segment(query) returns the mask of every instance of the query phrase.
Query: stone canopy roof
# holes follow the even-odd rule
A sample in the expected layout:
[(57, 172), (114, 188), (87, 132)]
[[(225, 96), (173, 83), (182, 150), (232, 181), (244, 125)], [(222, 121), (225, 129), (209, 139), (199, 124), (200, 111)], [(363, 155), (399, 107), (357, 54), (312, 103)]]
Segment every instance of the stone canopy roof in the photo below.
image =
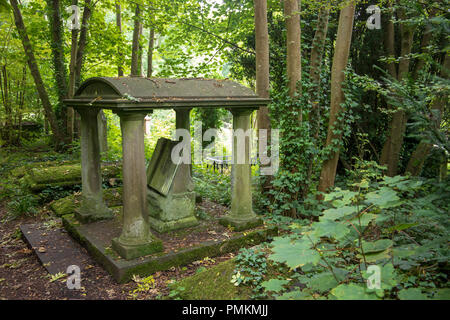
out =
[(97, 107), (105, 109), (134, 111), (162, 108), (190, 108), (194, 107), (241, 108), (257, 109), (270, 103), (270, 99), (260, 98), (249, 88), (230, 80), (218, 80), (198, 78), (165, 79), (159, 78), (128, 77), (94, 77), (83, 82), (72, 99), (64, 99), (66, 106), (78, 108), (83, 107)]

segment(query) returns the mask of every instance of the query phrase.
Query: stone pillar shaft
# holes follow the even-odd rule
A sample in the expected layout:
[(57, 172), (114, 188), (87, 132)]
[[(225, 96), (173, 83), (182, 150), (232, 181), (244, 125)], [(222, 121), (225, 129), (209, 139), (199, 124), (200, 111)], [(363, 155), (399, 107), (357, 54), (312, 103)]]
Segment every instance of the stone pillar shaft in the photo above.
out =
[(231, 193), (231, 210), (228, 215), (221, 219), (221, 223), (226, 226), (231, 226), (237, 231), (251, 228), (261, 224), (261, 220), (254, 214), (252, 207), (251, 174), (251, 160), (250, 156), (251, 146), (251, 132), (250, 121), (251, 109), (230, 109), (233, 116), (233, 151), (232, 167), (233, 175)]
[[(178, 176), (178, 180), (174, 181), (173, 192), (176, 193), (181, 193), (191, 191), (193, 190), (193, 183), (191, 175), (192, 166), (189, 164), (181, 163), (179, 167), (180, 174)], [(187, 130), (190, 134), (190, 113), (191, 109), (176, 109), (176, 129), (182, 129)], [(189, 145), (187, 146), (190, 152), (190, 141), (188, 141)], [(180, 138), (180, 141), (183, 141), (183, 138)], [(191, 154), (189, 154), (189, 159), (191, 158)]]
[(78, 109), (81, 119), (81, 145), (82, 189), (82, 200), (81, 207), (76, 212), (77, 219), (83, 222), (88, 222), (112, 217), (112, 213), (106, 206), (103, 201), (102, 186), (100, 155), (100, 146), (99, 141), (97, 116), (100, 109), (94, 108)]
[(145, 113), (119, 112), (122, 134), (123, 160), (123, 223), (122, 232), (119, 238), (113, 239), (113, 247), (120, 255), (126, 259), (131, 259), (162, 250), (162, 243), (151, 235), (149, 228), (146, 195), (146, 177), (144, 141), (144, 121)]

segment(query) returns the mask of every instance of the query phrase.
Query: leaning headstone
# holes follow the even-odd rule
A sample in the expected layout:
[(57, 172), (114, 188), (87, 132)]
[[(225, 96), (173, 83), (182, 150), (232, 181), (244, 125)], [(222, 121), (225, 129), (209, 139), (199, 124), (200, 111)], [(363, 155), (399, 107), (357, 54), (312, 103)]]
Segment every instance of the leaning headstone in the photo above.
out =
[(158, 141), (147, 171), (147, 183), (148, 185), (147, 196), (149, 212), (149, 222), (151, 227), (156, 231), (162, 233), (177, 229), (190, 227), (199, 224), (194, 214), (195, 208), (195, 194), (190, 174), (190, 165), (179, 163), (173, 163), (171, 156), (173, 148), (179, 143), (165, 138), (158, 139)]

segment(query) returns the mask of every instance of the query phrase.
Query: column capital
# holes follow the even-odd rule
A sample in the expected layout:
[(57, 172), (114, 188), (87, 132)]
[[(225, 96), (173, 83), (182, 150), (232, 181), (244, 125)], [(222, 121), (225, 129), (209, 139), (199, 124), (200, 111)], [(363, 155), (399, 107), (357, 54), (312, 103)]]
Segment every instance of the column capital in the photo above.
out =
[(244, 116), (249, 115), (254, 111), (258, 109), (259, 108), (253, 108), (247, 107), (249, 108), (228, 108), (227, 110), (231, 112), (233, 116)]
[(190, 107), (184, 108), (177, 107), (173, 109), (175, 112), (181, 112), (185, 111), (190, 112), (193, 108), (194, 107)]
[(130, 121), (137, 120), (143, 120), (147, 115), (148, 114), (153, 112), (151, 111), (125, 111), (121, 110), (119, 111), (114, 111), (121, 119), (126, 120), (132, 120)]
[(86, 107), (82, 108), (76, 108), (75, 110), (79, 113), (81, 117), (90, 116), (97, 116), (97, 115), (101, 109), (96, 107)]

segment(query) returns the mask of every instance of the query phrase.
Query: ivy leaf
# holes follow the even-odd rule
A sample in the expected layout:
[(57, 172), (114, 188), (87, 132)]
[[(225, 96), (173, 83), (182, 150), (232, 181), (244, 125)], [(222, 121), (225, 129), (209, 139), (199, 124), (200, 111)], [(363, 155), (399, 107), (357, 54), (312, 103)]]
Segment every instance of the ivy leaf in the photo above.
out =
[(423, 300), (427, 299), (427, 296), (426, 295), (422, 293), (421, 289), (417, 288), (407, 288), (409, 289), (404, 289), (400, 291), (399, 291), (398, 295), (399, 299), (404, 300)]
[(376, 300), (379, 298), (374, 294), (366, 293), (365, 286), (353, 283), (349, 284), (342, 284), (331, 290), (332, 295), (336, 297), (339, 300)]
[(274, 279), (270, 279), (270, 280), (262, 282), (261, 285), (262, 286), (264, 287), (266, 291), (277, 292), (279, 292), (283, 290), (283, 285), (289, 283), (289, 280)]

